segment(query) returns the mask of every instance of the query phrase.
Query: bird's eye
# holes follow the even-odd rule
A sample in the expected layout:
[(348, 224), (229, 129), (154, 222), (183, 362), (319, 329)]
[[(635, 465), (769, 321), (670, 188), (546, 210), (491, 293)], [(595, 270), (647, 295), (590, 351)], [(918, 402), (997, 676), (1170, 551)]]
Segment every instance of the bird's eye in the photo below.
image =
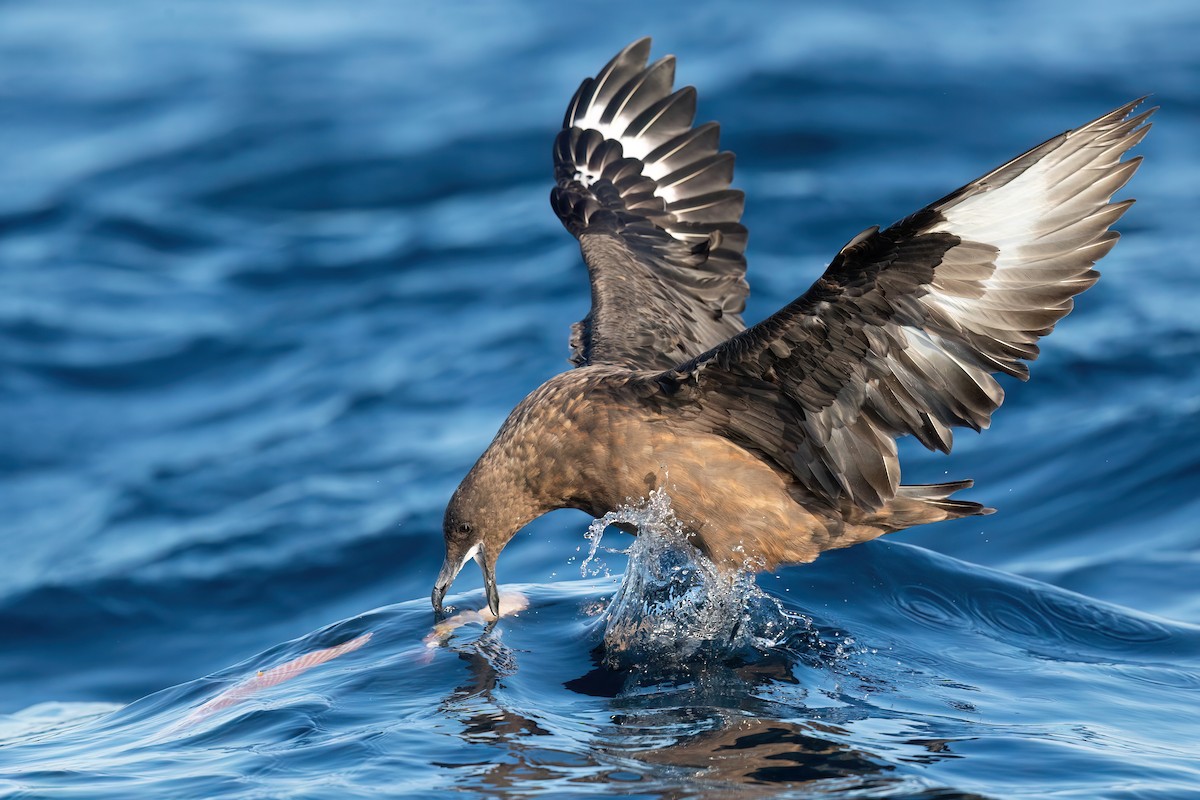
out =
[(472, 527), (469, 523), (460, 523), (457, 527), (457, 531), (461, 534), (468, 534), (472, 531)]

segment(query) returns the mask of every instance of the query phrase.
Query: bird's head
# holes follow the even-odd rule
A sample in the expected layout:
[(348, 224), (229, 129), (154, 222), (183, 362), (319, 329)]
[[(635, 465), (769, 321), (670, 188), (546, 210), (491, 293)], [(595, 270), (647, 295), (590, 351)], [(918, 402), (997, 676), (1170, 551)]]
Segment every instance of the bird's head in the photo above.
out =
[(534, 502), (522, 482), (505, 480), (504, 471), (495, 468), (484, 456), (458, 487), (446, 509), (443, 525), (446, 552), (445, 559), (432, 592), (432, 601), (435, 611), (440, 613), (446, 592), (466, 563), (473, 559), (481, 566), (489, 609), (499, 617), (499, 598), (495, 570), (499, 553), (525, 524), (549, 510)]

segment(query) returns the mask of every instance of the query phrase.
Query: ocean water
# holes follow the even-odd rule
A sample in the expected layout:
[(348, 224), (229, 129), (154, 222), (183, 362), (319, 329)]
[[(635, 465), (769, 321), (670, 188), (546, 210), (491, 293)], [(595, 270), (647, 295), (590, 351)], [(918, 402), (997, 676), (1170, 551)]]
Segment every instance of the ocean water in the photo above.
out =
[[(128, 2), (0, 2), (0, 798), (561, 797), (1200, 798), (1200, 22), (1200, 6), (1179, 1), (961, 4), (642, 3)], [(1000, 509), (996, 515), (911, 530), (771, 574), (721, 584), (672, 532), (669, 497), (621, 512), (649, 532), (639, 542), (611, 527), (596, 542), (586, 515), (560, 511), (528, 526), (498, 565), (509, 614), (487, 625), (476, 569), (467, 567), (450, 599), (461, 616), (437, 628), (427, 598), (442, 557), (440, 513), (453, 488), (523, 394), (566, 366), (568, 325), (587, 312), (588, 286), (575, 244), (549, 209), (550, 146), (571, 92), (623, 45), (644, 34), (679, 57), (678, 79), (700, 89), (699, 119), (719, 119), (747, 198), (752, 321), (801, 293), (840, 246), (864, 227), (897, 219), (1044, 139), (1148, 92), (1159, 106), (1117, 248), (1099, 265), (1104, 276), (1047, 341), (1029, 384), (1013, 383), (990, 432), (961, 436), (950, 458), (904, 445), (909, 482), (976, 478), (970, 497)]]

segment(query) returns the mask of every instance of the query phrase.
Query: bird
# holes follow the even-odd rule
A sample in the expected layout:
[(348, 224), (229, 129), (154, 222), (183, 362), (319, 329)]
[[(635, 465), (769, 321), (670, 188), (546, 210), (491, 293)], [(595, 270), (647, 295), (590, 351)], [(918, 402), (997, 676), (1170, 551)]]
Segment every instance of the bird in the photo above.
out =
[(527, 523), (552, 510), (573, 507), (595, 517), (662, 490), (691, 542), (725, 572), (812, 562), (824, 550), (846, 547), (916, 525), (991, 513), (993, 509), (951, 495), (974, 484), (969, 480), (919, 485), (902, 484), (896, 439), (909, 435), (931, 450), (950, 453), (954, 427), (983, 430), (1005, 397), (997, 373), (1025, 380), (1043, 338), (1099, 277), (1093, 266), (1119, 239), (1111, 227), (1134, 202), (1111, 200), (1137, 170), (1142, 157), (1122, 158), (1148, 132), (1154, 108), (1137, 113), (1143, 98), (1060, 134), (884, 229), (873, 225), (850, 239), (808, 291), (756, 324), (745, 327), (747, 229), (741, 223), (745, 196), (732, 186), (735, 155), (720, 150), (718, 123), (695, 125), (696, 89), (674, 89), (675, 58), (668, 55), (649, 64), (649, 37), (627, 45), (573, 95), (553, 147), (555, 181), (550, 205), (578, 244), (590, 277), (591, 309), (570, 331), (570, 369), (546, 381), (518, 404), (453, 494), (443, 517), (445, 557), (430, 599), (440, 615), (447, 589), (472, 558), (482, 570), (489, 609), (499, 615), (496, 563), (503, 548)]

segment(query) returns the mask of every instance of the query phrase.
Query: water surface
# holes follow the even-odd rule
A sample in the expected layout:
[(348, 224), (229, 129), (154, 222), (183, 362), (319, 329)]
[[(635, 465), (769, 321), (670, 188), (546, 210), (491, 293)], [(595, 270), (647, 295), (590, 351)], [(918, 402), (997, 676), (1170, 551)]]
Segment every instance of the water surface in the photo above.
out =
[[(949, 1), (907, 6), (673, 3), (590, 6), (537, 3), (415, 4), (128, 2), (119, 4), (0, 3), (0, 635), (0, 793), (18, 797), (425, 797), (456, 787), (474, 796), (790, 797), (1200, 797), (1200, 525), (1200, 200), (1199, 12), (1184, 2), (1013, 4), (986, 13)], [(1048, 341), (1027, 385), (1006, 382), (1009, 397), (986, 436), (962, 435), (949, 459), (905, 446), (909, 482), (976, 478), (972, 496), (1001, 513), (902, 533), (758, 579), (755, 639), (686, 659), (606, 660), (601, 644), (627, 556), (602, 553), (605, 569), (581, 577), (589, 518), (571, 511), (552, 514), (515, 539), (499, 565), (501, 582), (528, 598), (528, 608), (490, 627), (472, 622), (432, 641), (428, 592), (441, 560), (440, 517), (445, 500), (516, 401), (566, 364), (568, 326), (587, 312), (588, 289), (575, 244), (548, 208), (551, 142), (575, 86), (625, 43), (647, 33), (680, 58), (679, 81), (699, 86), (701, 120), (720, 119), (747, 199), (752, 320), (799, 295), (837, 249), (865, 226), (889, 223), (1042, 140), (1148, 92), (1161, 108), (1126, 196), (1138, 197), (1098, 283)], [(179, 728), (201, 706), (260, 673), (369, 634), (365, 643)], [(459, 608), (479, 608), (478, 579), (469, 568), (455, 587)], [(676, 604), (657, 617), (675, 635), (686, 611)], [(603, 545), (625, 549), (630, 538), (610, 528)]]

